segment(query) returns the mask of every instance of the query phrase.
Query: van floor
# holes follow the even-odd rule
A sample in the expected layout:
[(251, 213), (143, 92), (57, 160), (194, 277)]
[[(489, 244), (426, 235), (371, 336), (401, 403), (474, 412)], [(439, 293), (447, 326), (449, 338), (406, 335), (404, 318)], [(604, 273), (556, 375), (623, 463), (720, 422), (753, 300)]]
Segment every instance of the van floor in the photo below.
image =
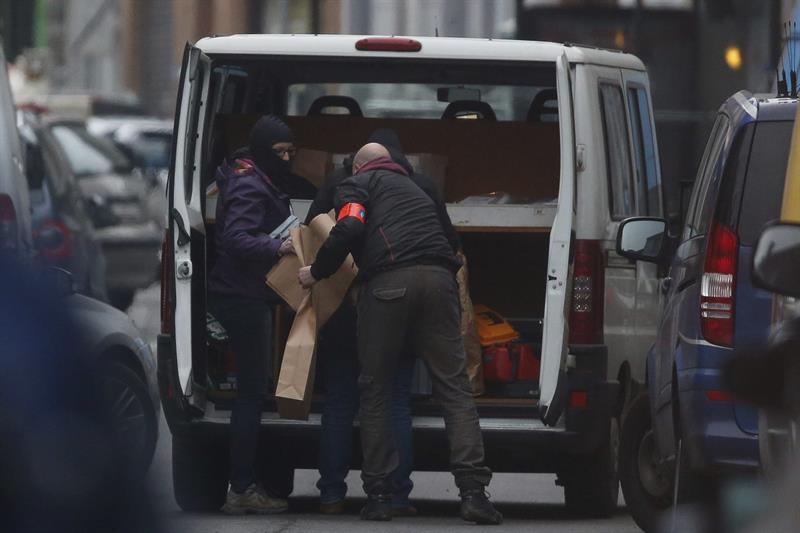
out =
[[(538, 398), (505, 398), (485, 396), (475, 397), (476, 406), (480, 417), (524, 418), (525, 417), (538, 416)], [(441, 416), (441, 410), (434, 398), (429, 396), (421, 397), (416, 395), (412, 399), (412, 415), (417, 416)], [(217, 411), (223, 411), (232, 409), (235, 393), (229, 392), (218, 392), (209, 394), (208, 400), (213, 402)], [(313, 395), (311, 413), (321, 413), (325, 399), (324, 394)], [(266, 412), (273, 412), (278, 409), (274, 397), (265, 398), (263, 409)]]

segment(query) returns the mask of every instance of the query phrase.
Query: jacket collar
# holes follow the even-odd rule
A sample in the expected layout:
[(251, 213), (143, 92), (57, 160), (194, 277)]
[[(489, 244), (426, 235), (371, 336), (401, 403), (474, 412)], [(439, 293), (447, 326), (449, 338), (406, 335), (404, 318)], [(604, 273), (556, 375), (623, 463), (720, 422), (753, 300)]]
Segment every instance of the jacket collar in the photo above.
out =
[(390, 157), (381, 157), (371, 161), (362, 166), (358, 173), (359, 174), (375, 170), (386, 170), (406, 176), (409, 175), (407, 170), (402, 166), (396, 163)]

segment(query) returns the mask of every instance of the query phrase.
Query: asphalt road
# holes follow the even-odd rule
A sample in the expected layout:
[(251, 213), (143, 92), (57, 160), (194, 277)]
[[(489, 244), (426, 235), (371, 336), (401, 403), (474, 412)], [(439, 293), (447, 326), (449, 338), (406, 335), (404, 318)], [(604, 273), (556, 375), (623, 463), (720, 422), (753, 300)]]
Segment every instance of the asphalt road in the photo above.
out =
[[(217, 513), (185, 513), (178, 508), (172, 494), (171, 461), (171, 435), (162, 418), (159, 440), (154, 460), (148, 475), (152, 501), (165, 532), (185, 533), (225, 533), (342, 532), (412, 531), (416, 533), (460, 531), (473, 526), (458, 519), (458, 496), (449, 473), (416, 472), (411, 476), (416, 486), (411, 496), (420, 513), (419, 517), (398, 519), (388, 523), (362, 522), (357, 517), (364, 498), (357, 472), (352, 472), (348, 479), (351, 501), (346, 515), (331, 517), (316, 513), (318, 493), (314, 485), (317, 479), (316, 471), (302, 470), (296, 473), (295, 492), (290, 500), (290, 511), (286, 515), (230, 517)], [(599, 520), (581, 520), (569, 516), (564, 507), (562, 489), (554, 485), (554, 475), (510, 474), (496, 474), (489, 489), (493, 499), (506, 518), (501, 531), (592, 533), (632, 533), (640, 531), (624, 509), (624, 502), (620, 498), (620, 507), (614, 518)], [(128, 313), (154, 346), (158, 325), (159, 293), (157, 286), (140, 292)]]

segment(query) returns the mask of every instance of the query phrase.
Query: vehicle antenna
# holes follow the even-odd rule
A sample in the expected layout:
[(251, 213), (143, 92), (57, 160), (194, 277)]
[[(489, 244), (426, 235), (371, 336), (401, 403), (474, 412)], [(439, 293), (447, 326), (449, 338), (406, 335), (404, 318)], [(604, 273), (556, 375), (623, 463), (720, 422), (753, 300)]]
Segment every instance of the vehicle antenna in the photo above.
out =
[(792, 52), (792, 62), (790, 66), (791, 90), (791, 97), (796, 99), (798, 95), (797, 76), (797, 67), (796, 63), (797, 57), (796, 22), (792, 22), (790, 37)]
[[(785, 47), (784, 52), (781, 53), (780, 62), (780, 76), (778, 82), (778, 95), (781, 97), (788, 97), (788, 85), (786, 79), (786, 71), (785, 67), (786, 63), (786, 55), (790, 53), (788, 43), (788, 39), (785, 39), (786, 46)], [(786, 26), (784, 23), (784, 38), (786, 35)]]
[(435, 37), (439, 37), (439, 31), (438, 26), (435, 26)]

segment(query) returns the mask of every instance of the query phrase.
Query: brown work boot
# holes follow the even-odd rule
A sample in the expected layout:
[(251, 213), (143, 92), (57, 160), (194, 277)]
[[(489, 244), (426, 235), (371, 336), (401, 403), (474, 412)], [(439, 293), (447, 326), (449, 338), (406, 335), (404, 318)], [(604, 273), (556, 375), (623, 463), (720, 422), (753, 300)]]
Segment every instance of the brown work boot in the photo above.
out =
[(260, 485), (253, 483), (242, 493), (238, 493), (230, 488), (226, 497), (226, 501), (221, 510), (226, 514), (232, 515), (255, 514), (272, 514), (285, 512), (288, 508), (288, 504), (285, 499), (275, 498), (269, 496)]

